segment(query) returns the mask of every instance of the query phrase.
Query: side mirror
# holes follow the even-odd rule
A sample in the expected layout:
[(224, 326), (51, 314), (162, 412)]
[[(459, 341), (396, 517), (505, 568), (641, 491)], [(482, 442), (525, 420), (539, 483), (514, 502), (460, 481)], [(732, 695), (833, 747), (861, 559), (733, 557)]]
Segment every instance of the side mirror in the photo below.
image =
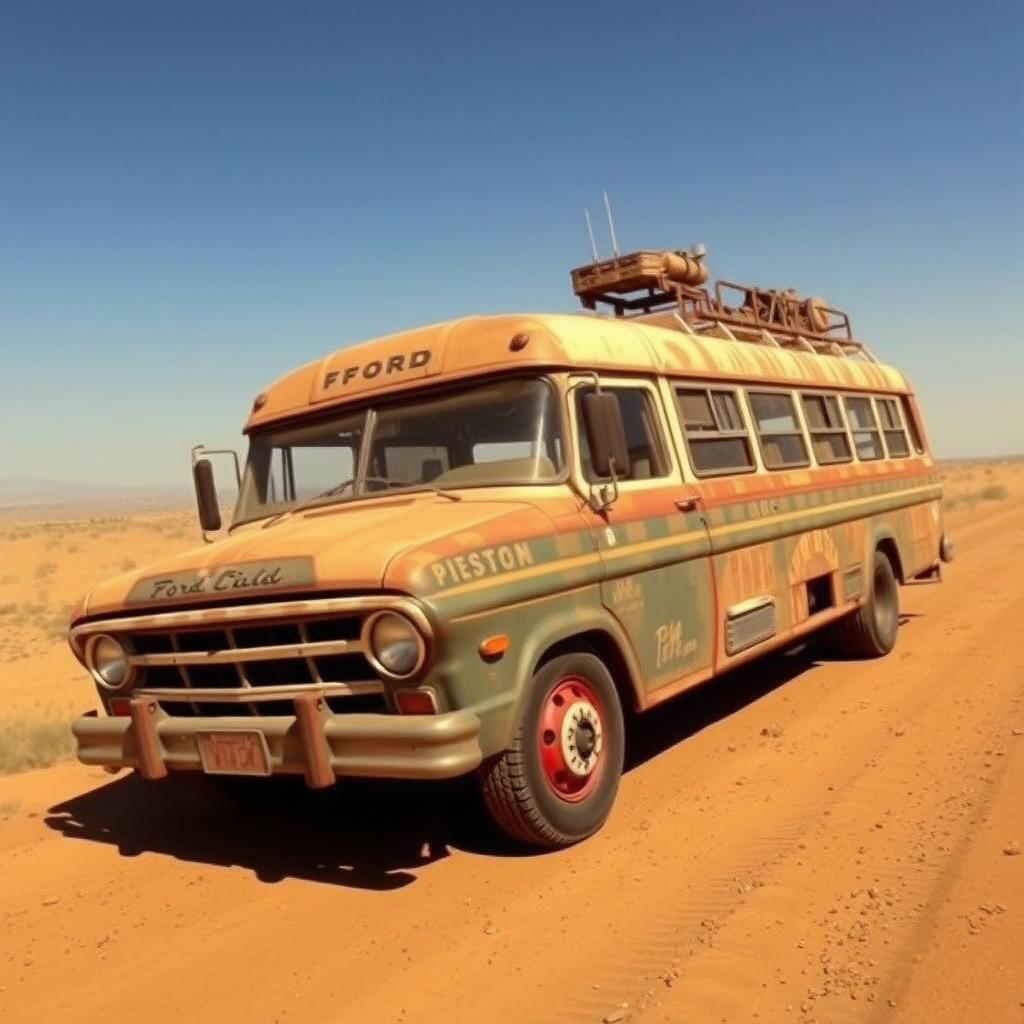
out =
[(221, 528), (222, 522), (213, 472), (212, 464), (209, 459), (199, 459), (193, 465), (192, 470), (197, 502), (199, 519), (201, 527), (204, 532), (215, 532)]
[(623, 422), (618, 399), (613, 393), (605, 391), (582, 394), (582, 418), (594, 470), (599, 477), (613, 479), (630, 474), (630, 463)]

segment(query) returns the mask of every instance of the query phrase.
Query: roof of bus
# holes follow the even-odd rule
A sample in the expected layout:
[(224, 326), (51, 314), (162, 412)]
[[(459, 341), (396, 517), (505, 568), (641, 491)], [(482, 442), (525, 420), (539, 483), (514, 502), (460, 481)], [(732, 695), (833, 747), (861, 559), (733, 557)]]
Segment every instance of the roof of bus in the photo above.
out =
[(245, 429), (379, 393), (404, 391), (430, 380), (439, 382), (512, 370), (573, 369), (636, 373), (660, 373), (697, 379), (896, 392), (911, 391), (902, 372), (878, 362), (783, 349), (768, 345), (696, 335), (631, 319), (579, 313), (565, 314), (471, 316), (389, 335), (339, 349), (293, 370), (275, 381), (256, 400)]

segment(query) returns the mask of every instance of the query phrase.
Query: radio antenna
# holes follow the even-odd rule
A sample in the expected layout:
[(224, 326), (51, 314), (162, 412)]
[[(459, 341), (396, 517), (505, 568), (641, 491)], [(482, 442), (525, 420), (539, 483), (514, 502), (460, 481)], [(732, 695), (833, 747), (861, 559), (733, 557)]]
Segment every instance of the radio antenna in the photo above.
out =
[(593, 262), (597, 263), (599, 258), (594, 236), (590, 217), (589, 210), (585, 208), (584, 211), (587, 229), (592, 255)]
[(617, 258), (620, 254), (617, 243), (610, 205), (607, 192), (606, 190), (603, 193), (605, 207), (610, 231), (613, 250), (613, 255)]

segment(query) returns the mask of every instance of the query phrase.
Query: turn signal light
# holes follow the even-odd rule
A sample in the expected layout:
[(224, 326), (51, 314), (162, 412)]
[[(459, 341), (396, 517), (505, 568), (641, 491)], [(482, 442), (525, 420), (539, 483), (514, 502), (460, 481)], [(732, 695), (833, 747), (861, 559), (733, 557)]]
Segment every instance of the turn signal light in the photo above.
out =
[(414, 715), (423, 715), (436, 714), (438, 709), (435, 695), (431, 690), (423, 689), (407, 689), (394, 692), (395, 703), (400, 713)]
[(481, 641), (478, 649), (481, 657), (485, 660), (496, 660), (502, 657), (508, 649), (510, 644), (510, 639), (508, 635), (502, 634), (498, 634), (487, 638)]
[(130, 716), (130, 699), (125, 697), (116, 697), (109, 700), (109, 711), (112, 716)]

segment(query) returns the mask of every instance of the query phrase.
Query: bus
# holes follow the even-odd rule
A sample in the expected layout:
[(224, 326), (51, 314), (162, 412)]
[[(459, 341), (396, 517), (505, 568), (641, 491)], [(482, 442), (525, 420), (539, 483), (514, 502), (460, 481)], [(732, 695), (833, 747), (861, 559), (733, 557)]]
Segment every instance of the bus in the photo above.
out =
[[(894, 649), (900, 624), (899, 587), (913, 580), (938, 580), (954, 549), (943, 525), (941, 482), (911, 384), (854, 336), (848, 315), (817, 298), (720, 281), (709, 287), (703, 250), (643, 250), (574, 268), (570, 280), (583, 308), (574, 313), (469, 316), (347, 346), (291, 370), (255, 397), (245, 425), (246, 458), (197, 445), (191, 457), (203, 543), (180, 554), (98, 583), (71, 613), (69, 645), (94, 682), (99, 705), (72, 722), (80, 761), (155, 779), (190, 772), (230, 787), (241, 776), (301, 775), (315, 789), (348, 777), (442, 779), (474, 774), (493, 822), (510, 838), (537, 847), (562, 848), (597, 833), (612, 810), (623, 772), (626, 721), (688, 689), (770, 652), (816, 638), (844, 657), (878, 658)], [(232, 456), (238, 499), (225, 517), (212, 462)]]

